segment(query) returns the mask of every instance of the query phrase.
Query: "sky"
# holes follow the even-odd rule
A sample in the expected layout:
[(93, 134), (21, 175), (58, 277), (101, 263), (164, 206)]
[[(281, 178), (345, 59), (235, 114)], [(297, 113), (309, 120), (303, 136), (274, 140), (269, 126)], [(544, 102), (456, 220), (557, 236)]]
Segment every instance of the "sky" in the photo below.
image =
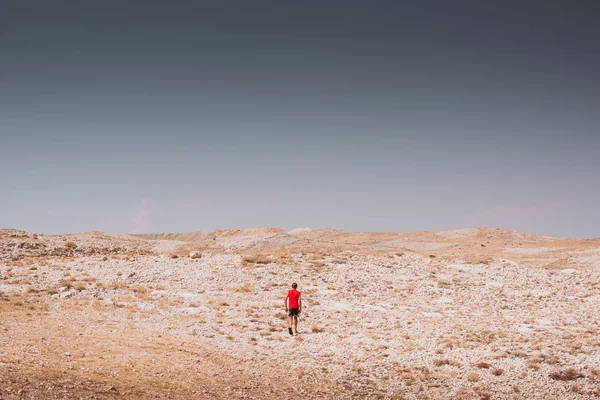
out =
[(238, 1), (56, 1), (0, 0), (0, 226), (48, 234), (90, 231), (127, 232), (175, 232), (273, 226), (288, 230), (301, 227), (370, 231), (425, 231), (487, 226), (564, 237), (600, 237), (600, 26), (595, 2), (489, 1)]

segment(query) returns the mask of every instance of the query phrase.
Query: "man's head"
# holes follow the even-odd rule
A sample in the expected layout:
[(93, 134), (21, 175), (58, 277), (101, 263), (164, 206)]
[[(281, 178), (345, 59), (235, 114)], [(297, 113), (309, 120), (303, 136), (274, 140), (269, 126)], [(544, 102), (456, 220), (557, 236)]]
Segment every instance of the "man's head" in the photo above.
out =
[(297, 289), (297, 285), (298, 287), (297, 283), (292, 283), (292, 287), (293, 289)]

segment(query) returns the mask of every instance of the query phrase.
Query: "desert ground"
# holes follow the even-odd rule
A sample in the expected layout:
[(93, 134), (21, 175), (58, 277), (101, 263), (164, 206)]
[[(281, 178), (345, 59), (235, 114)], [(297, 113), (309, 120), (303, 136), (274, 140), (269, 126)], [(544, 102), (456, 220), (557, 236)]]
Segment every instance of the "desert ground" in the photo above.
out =
[[(488, 228), (416, 233), (358, 233), (324, 229), (285, 230), (271, 228), (171, 234), (125, 235), (96, 232), (49, 236), (8, 229), (0, 230), (0, 399), (512, 399), (583, 399), (600, 397), (600, 239), (562, 239)], [(283, 300), (291, 282), (297, 282), (304, 298), (298, 336), (288, 335)]]

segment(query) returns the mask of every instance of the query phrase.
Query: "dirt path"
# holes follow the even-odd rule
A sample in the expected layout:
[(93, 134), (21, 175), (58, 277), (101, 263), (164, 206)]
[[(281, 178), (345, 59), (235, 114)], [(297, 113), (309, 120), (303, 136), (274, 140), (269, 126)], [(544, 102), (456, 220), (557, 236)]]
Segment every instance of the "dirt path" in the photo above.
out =
[(243, 399), (292, 398), (297, 395), (307, 398), (335, 397), (340, 398), (382, 398), (362, 391), (345, 392), (345, 387), (331, 383), (326, 390), (304, 382), (300, 385), (275, 366), (261, 364), (260, 368), (220, 353), (200, 341), (165, 335), (150, 335), (125, 327), (117, 331), (99, 321), (75, 321), (48, 311), (39, 297), (16, 295), (10, 296), (2, 295), (0, 301), (0, 400), (25, 399)]

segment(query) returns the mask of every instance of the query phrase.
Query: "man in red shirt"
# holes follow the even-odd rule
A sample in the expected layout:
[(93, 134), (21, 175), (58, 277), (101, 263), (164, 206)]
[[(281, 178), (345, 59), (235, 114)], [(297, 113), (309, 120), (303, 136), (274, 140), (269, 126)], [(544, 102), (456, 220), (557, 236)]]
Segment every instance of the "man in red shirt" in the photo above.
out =
[[(284, 301), (286, 311), (289, 317), (288, 320), (288, 331), (290, 335), (298, 334), (297, 326), (298, 322), (298, 316), (301, 312), (302, 309), (301, 294), (297, 289), (297, 283), (292, 283), (292, 289), (288, 291), (287, 295)], [(292, 322), (294, 330), (292, 332)]]

